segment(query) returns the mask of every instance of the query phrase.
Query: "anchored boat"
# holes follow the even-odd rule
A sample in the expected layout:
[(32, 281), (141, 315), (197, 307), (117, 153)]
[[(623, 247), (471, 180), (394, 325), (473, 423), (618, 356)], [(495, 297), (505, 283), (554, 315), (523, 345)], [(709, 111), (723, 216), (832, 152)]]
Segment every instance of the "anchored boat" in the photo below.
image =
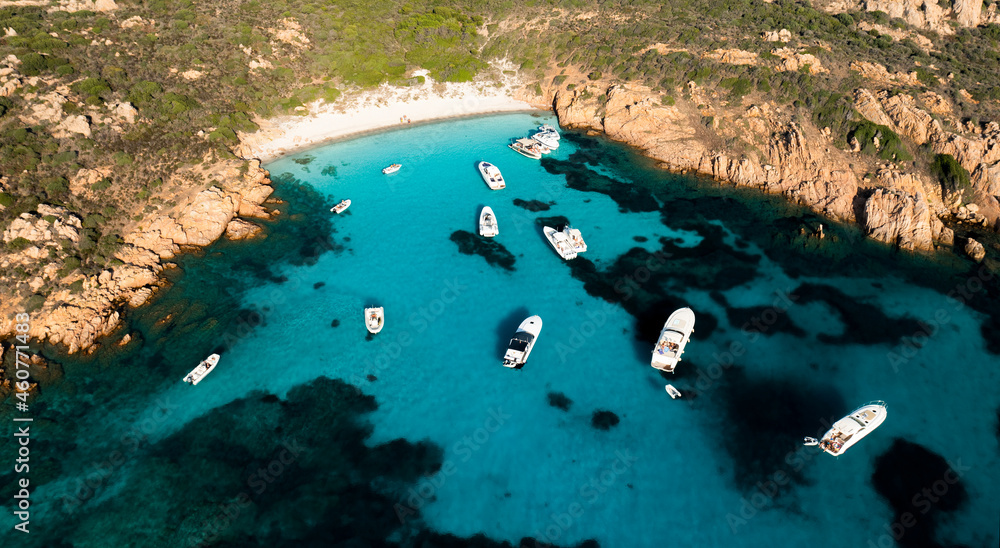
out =
[(207, 358), (200, 362), (196, 368), (183, 378), (184, 382), (196, 385), (216, 367), (220, 358), (219, 354), (212, 354)]
[(681, 395), (680, 391), (670, 384), (667, 384), (665, 387), (666, 391), (672, 399), (676, 399), (682, 396)]
[(494, 165), (484, 161), (478, 163), (478, 169), (484, 181), (493, 190), (499, 190), (505, 188), (505, 181), (499, 169)]
[(509, 343), (503, 359), (503, 364), (505, 367), (518, 369), (522, 367), (526, 362), (541, 330), (542, 326), (542, 321), (540, 317), (536, 315), (525, 319), (520, 325)]
[(543, 234), (555, 250), (563, 259), (568, 261), (577, 257), (577, 252), (569, 236), (563, 231), (559, 231), (553, 228), (547, 226), (543, 226)]
[(479, 231), (481, 236), (486, 237), (494, 237), (499, 234), (498, 225), (496, 218), (493, 211), (489, 206), (485, 206), (481, 212), (479, 222)]
[(680, 360), (694, 327), (696, 317), (690, 308), (681, 308), (670, 315), (664, 325), (652, 354), (651, 365), (656, 369), (672, 373)]
[(379, 333), (382, 329), (384, 325), (384, 307), (369, 307), (365, 309), (365, 321), (368, 331), (373, 334)]
[(331, 207), (331, 211), (337, 214), (339, 214), (346, 210), (352, 203), (350, 199), (345, 199), (332, 208)]
[(516, 140), (508, 146), (517, 152), (527, 157), (534, 159), (540, 159), (542, 154), (539, 143), (533, 139), (527, 138), (522, 138)]
[(539, 131), (531, 136), (531, 138), (549, 149), (554, 150), (558, 149), (559, 145), (559, 139), (558, 134), (554, 131)]
[(887, 415), (887, 406), (884, 401), (876, 400), (868, 403), (857, 409), (847, 416), (835, 422), (819, 441), (811, 437), (805, 437), (804, 444), (808, 446), (818, 446), (826, 452), (834, 456), (839, 456), (883, 423)]
[(402, 166), (398, 163), (394, 163), (387, 167), (382, 169), (382, 173), (385, 174), (389, 174), (394, 173), (400, 170)]

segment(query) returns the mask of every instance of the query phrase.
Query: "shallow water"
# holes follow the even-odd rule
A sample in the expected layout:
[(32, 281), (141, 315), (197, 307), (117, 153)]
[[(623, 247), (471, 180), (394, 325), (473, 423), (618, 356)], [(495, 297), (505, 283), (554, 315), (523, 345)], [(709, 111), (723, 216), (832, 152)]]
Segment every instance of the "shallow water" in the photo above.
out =
[[(890, 546), (894, 529), (905, 547), (934, 536), (941, 543), (996, 546), (999, 515), (998, 358), (987, 351), (981, 330), (997, 280), (973, 284), (974, 307), (947, 297), (949, 289), (990, 276), (951, 256), (908, 258), (865, 240), (849, 227), (827, 224), (823, 241), (806, 235), (824, 220), (775, 198), (663, 173), (622, 147), (566, 133), (558, 150), (541, 162), (519, 156), (503, 144), (551, 118), (509, 113), (412, 127), (334, 143), (268, 164), (286, 205), (264, 241), (218, 244), (182, 260), (175, 286), (126, 319), (142, 341), (74, 360), (35, 410), (52, 418), (46, 461), (38, 470), (37, 525), (77, 546), (101, 546), (103, 526), (125, 519), (131, 503), (156, 507), (120, 533), (141, 545), (194, 545), (207, 529), (235, 545), (340, 539), (410, 543), (429, 531), (515, 543), (524, 537), (562, 546), (593, 539), (603, 546), (747, 546), (798, 545), (835, 535), (844, 546)], [(919, 445), (961, 471), (959, 502), (896, 508), (872, 484), (879, 456), (900, 450), (897, 437)], [(889, 419), (876, 431), (837, 460), (797, 442), (874, 398), (889, 403)], [(698, 313), (695, 335), (675, 375), (665, 377), (648, 366), (652, 342), (670, 311), (685, 304)], [(482, 206), (491, 205), (500, 220), (498, 242), (514, 257), (511, 270), (458, 250), (453, 233), (473, 232)], [(514, 372), (499, 366), (504, 344), (520, 321), (536, 313), (545, 324), (526, 368)], [(582, 231), (590, 249), (572, 262), (563, 262), (546, 243), (537, 220), (561, 215)], [(278, 460), (291, 437), (306, 447), (259, 495), (250, 483), (257, 466)], [(220, 366), (196, 388), (178, 382), (199, 359), (221, 349)], [(252, 504), (221, 528), (204, 525), (243, 491), (254, 492)], [(509, 186), (491, 192), (474, 167), (482, 159), (500, 166)], [(912, 469), (881, 472), (936, 481), (936, 460), (908, 457)], [(362, 308), (385, 306), (387, 327), (373, 338), (364, 329)], [(594, 427), (591, 418), (604, 409), (620, 420), (605, 431)], [(513, 204), (514, 199), (544, 201), (551, 209), (534, 213)], [(919, 526), (893, 528), (897, 513), (915, 513)], [(347, 213), (333, 217), (328, 207), (346, 197), (353, 201)], [(572, 402), (565, 410), (549, 404), (550, 393), (562, 393)], [(115, 450), (125, 461), (93, 475)], [(320, 376), (344, 380), (372, 400), (343, 385), (314, 381)], [(663, 389), (670, 381), (686, 395), (672, 401)], [(404, 167), (388, 177), (379, 169), (396, 161)], [(125, 436), (134, 430), (147, 438), (138, 444)]]

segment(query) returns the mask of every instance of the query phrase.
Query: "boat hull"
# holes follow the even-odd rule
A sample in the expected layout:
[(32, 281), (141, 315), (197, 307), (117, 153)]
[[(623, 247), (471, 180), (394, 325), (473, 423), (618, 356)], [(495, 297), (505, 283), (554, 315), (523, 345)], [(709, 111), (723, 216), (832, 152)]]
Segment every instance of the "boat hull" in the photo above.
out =
[(887, 407), (885, 402), (875, 401), (860, 407), (848, 415), (834, 423), (832, 427), (825, 433), (819, 444), (824, 451), (834, 456), (839, 456), (872, 432), (882, 424), (887, 416)]
[(499, 233), (498, 224), (494, 212), (489, 206), (485, 206), (481, 212), (479, 222), (479, 231), (481, 236), (486, 237), (496, 237)]
[(527, 318), (520, 324), (512, 339), (504, 356), (503, 363), (504, 367), (515, 369), (520, 369), (526, 363), (535, 344), (542, 328), (542, 319), (536, 315)]
[(365, 309), (365, 324), (368, 331), (373, 334), (379, 333), (384, 328), (384, 309), (381, 307), (371, 307)]
[(491, 190), (499, 190), (505, 188), (505, 181), (498, 167), (487, 162), (480, 162), (478, 165), (478, 169), (484, 181)]
[(693, 331), (696, 317), (690, 308), (682, 308), (674, 312), (669, 316), (662, 329), (656, 345), (653, 350), (651, 362), (651, 366), (659, 370), (672, 373), (680, 360), (683, 353)]
[(217, 354), (213, 354), (198, 364), (194, 370), (184, 377), (183, 381), (190, 384), (195, 385), (199, 383), (217, 366), (220, 356)]
[(348, 209), (352, 202), (348, 199), (344, 200), (332, 208), (331, 207), (331, 211), (337, 214), (339, 214)]

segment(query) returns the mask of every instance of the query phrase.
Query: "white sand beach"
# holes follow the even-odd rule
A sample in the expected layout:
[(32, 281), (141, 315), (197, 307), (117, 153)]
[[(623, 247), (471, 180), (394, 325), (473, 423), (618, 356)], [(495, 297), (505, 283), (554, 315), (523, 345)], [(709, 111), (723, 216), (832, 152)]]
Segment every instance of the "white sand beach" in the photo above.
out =
[(284, 116), (258, 122), (260, 130), (249, 134), (239, 133), (241, 143), (236, 152), (244, 158), (257, 158), (265, 162), (297, 150), (324, 142), (360, 133), (411, 123), (454, 117), (497, 112), (531, 110), (537, 107), (514, 97), (523, 84), (515, 77), (505, 75), (499, 66), (491, 78), (467, 83), (436, 83), (427, 76), (425, 71), (416, 71), (413, 76), (425, 76), (425, 83), (419, 86), (407, 87), (395, 87), (384, 85), (374, 90), (359, 92), (339, 99), (333, 104), (318, 102), (307, 105), (302, 115)]

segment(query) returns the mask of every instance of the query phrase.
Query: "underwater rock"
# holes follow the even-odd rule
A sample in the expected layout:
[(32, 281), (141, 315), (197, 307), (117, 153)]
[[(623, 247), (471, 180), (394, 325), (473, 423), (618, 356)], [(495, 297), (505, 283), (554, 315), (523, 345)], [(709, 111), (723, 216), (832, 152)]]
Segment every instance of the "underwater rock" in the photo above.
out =
[(314, 289), (319, 289), (325, 286), (325, 282), (316, 282), (313, 286)]
[(561, 392), (549, 392), (547, 396), (548, 402), (550, 406), (560, 409), (564, 411), (568, 411), (573, 403), (571, 399)]
[(331, 327), (335, 328), (339, 326), (340, 324), (340, 323), (339, 319), (333, 319), (331, 323)]
[(515, 257), (504, 246), (494, 239), (486, 239), (467, 231), (461, 230), (452, 233), (450, 239), (458, 245), (459, 252), (468, 255), (480, 255), (491, 265), (500, 267), (510, 271), (514, 271)]
[(757, 306), (745, 308), (727, 308), (727, 316), (731, 325), (738, 328), (747, 333), (759, 333), (766, 336), (770, 336), (780, 332), (786, 333), (798, 337), (805, 337), (807, 333), (792, 322), (785, 309), (774, 307)]
[(969, 469), (958, 459), (953, 464), (941, 456), (918, 444), (897, 438), (889, 449), (875, 460), (875, 471), (872, 476), (872, 483), (876, 491), (883, 496), (895, 512), (893, 534), (898, 545), (904, 548), (921, 548), (942, 546), (934, 541), (936, 525), (940, 514), (952, 512), (962, 507), (969, 497), (960, 477)]
[(607, 410), (596, 410), (592, 416), (591, 425), (596, 429), (606, 431), (619, 424), (620, 420), (616, 414)]
[(513, 205), (520, 207), (532, 212), (548, 211), (551, 205), (555, 203), (550, 204), (537, 200), (526, 201), (521, 199), (513, 199)]
[(859, 301), (842, 292), (833, 286), (807, 283), (799, 286), (789, 295), (790, 299), (800, 304), (818, 301), (823, 302), (838, 312), (845, 325), (844, 333), (838, 337), (821, 333), (816, 337), (822, 342), (829, 344), (897, 344), (902, 338), (927, 331), (924, 325), (918, 321), (907, 316), (896, 318), (889, 317), (877, 306)]

